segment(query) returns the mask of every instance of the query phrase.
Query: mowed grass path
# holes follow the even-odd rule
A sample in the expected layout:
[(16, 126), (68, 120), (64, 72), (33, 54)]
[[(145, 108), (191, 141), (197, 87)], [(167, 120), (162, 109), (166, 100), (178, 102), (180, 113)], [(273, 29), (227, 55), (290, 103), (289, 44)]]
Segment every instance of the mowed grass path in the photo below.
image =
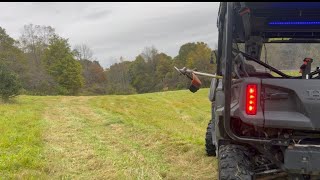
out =
[[(19, 178), (62, 179), (216, 179), (216, 158), (207, 157), (204, 150), (204, 137), (207, 124), (210, 118), (210, 104), (207, 97), (208, 89), (204, 89), (194, 94), (188, 91), (180, 91), (124, 96), (58, 97), (40, 97), (22, 96), (17, 99), (17, 104), (1, 105), (0, 112), (8, 115), (0, 117), (0, 128), (1, 132), (0, 139), (0, 177)], [(12, 139), (17, 139), (15, 143)]]

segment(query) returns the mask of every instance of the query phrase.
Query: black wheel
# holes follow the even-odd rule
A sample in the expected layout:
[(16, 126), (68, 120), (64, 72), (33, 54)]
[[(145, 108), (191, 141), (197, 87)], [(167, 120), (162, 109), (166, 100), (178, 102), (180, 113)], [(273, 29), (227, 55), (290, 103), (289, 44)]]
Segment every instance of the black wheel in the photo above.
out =
[(206, 134), (205, 140), (205, 144), (206, 152), (208, 156), (216, 156), (216, 147), (213, 143), (212, 136), (212, 132), (211, 130), (213, 127), (212, 121), (211, 120), (208, 124)]
[(253, 166), (250, 160), (250, 157), (248, 153), (248, 148), (238, 145), (228, 144), (230, 145), (221, 145), (219, 148), (218, 160), (219, 178), (221, 180), (252, 180), (254, 174), (252, 170), (253, 170)]

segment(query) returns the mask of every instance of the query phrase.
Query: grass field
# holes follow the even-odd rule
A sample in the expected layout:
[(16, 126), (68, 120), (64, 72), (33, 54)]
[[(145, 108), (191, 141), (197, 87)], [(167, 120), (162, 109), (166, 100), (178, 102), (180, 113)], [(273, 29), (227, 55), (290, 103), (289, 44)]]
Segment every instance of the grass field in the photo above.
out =
[[(301, 73), (299, 73), (299, 70), (283, 70), (282, 72), (288, 75), (293, 76), (301, 76)], [(271, 74), (274, 76), (279, 77), (281, 76), (273, 72)]]
[(203, 89), (194, 94), (186, 90), (181, 91), (124, 96), (115, 96), (67, 97), (63, 96), (47, 97), (19, 96), (14, 104), (0, 104), (0, 128), (1, 132), (0, 139), (0, 177), (19, 179), (216, 179), (216, 169), (217, 163), (214, 157), (206, 157), (204, 149), (204, 137), (207, 124), (210, 118), (210, 104), (207, 97), (209, 89)]

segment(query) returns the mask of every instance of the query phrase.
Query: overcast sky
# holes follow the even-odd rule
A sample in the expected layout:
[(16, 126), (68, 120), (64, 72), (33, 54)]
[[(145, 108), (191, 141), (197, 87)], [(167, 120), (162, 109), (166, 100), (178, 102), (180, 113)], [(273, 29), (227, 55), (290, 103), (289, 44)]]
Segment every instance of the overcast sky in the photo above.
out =
[(216, 25), (219, 3), (215, 2), (189, 3), (174, 2), (132, 3), (68, 3), (64, 2), (56, 3), (50, 3), (46, 2), (40, 3), (14, 2), (16, 3), (0, 3), (0, 26), (6, 29), (7, 33), (13, 38), (18, 39), (22, 31), (24, 25), (29, 24), (52, 26), (61, 37), (68, 38), (72, 47), (77, 44), (87, 44), (93, 51), (95, 56), (102, 66), (107, 67), (117, 61), (121, 55), (127, 60), (132, 60), (148, 46), (154, 46), (161, 52), (163, 52), (173, 57), (177, 55), (181, 45), (188, 42), (202, 41), (207, 43), (211, 49), (216, 45), (217, 39), (217, 30)]

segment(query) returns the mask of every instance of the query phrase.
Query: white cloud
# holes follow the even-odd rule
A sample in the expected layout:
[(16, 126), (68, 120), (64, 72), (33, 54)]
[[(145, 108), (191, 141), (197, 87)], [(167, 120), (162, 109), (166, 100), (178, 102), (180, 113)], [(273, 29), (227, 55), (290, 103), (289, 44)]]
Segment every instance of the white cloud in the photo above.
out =
[(29, 23), (41, 25), (49, 25), (55, 28), (57, 33), (62, 36), (69, 39), (70, 45), (84, 43), (93, 49), (95, 57), (100, 61), (100, 64), (106, 67), (115, 62), (115, 58), (122, 56), (132, 61), (146, 46), (154, 45), (159, 51), (166, 53), (171, 56), (176, 56), (181, 45), (187, 42), (202, 41), (207, 42), (212, 49), (217, 40), (217, 35), (216, 22), (219, 4), (215, 2), (211, 3), (162, 3), (160, 2), (154, 3), (53, 3), (0, 3), (0, 26), (6, 29), (8, 34), (15, 38), (18, 38), (24, 25)]

